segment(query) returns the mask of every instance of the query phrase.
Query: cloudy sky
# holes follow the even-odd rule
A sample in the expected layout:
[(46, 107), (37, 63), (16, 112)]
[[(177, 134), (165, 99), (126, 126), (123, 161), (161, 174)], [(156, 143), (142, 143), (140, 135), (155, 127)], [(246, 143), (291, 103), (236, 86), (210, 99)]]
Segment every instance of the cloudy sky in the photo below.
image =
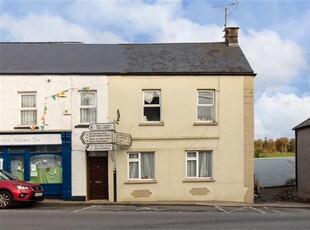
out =
[(233, 4), (235, 0), (73, 0), (0, 0), (0, 42), (27, 42), (78, 41), (86, 43), (119, 43), (178, 42), (214, 42), (223, 41), (224, 7), (228, 7), (227, 26), (240, 26), (239, 43), (257, 75), (255, 79), (255, 138), (265, 138), (294, 137), (293, 127), (310, 117), (310, 0), (238, 0), (239, 5)]

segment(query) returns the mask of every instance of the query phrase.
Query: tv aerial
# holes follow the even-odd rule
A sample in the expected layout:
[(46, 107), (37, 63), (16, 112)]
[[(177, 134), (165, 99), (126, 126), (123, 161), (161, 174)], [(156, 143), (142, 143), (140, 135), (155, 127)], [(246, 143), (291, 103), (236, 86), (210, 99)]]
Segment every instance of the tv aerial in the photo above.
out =
[(233, 11), (234, 10), (235, 10), (238, 4), (238, 1), (236, 0), (233, 2), (220, 4), (212, 6), (212, 8), (223, 8), (225, 9), (224, 14), (224, 30), (226, 29), (227, 25), (227, 17), (231, 15), (234, 12), (230, 12), (229, 14), (228, 10), (230, 7), (234, 7)]

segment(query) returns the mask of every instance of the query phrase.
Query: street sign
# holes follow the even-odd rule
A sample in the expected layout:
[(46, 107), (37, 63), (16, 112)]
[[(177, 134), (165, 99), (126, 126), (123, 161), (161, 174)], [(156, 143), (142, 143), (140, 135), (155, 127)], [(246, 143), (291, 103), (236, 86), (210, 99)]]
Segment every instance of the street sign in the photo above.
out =
[(113, 143), (114, 141), (114, 131), (85, 131), (81, 133), (80, 139), (83, 144), (104, 144)]
[(116, 132), (115, 135), (115, 143), (118, 145), (126, 146), (130, 146), (132, 142), (132, 139), (130, 134), (122, 133), (120, 133)]
[(93, 123), (89, 125), (89, 129), (92, 130), (106, 130), (104, 131), (111, 130), (115, 130), (115, 123), (111, 122), (112, 123)]
[(107, 151), (116, 150), (116, 146), (113, 144), (90, 144), (86, 145), (86, 150), (89, 151)]

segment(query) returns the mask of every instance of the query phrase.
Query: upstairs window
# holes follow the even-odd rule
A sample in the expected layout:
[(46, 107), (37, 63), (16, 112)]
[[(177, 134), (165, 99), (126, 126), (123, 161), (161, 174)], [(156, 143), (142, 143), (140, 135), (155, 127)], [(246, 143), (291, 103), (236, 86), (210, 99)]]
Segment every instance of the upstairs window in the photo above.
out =
[(95, 123), (97, 120), (97, 96), (96, 92), (80, 92), (80, 123), (83, 124)]
[(161, 91), (159, 90), (144, 90), (143, 93), (143, 121), (148, 122), (161, 121)]
[(36, 94), (34, 93), (22, 93), (21, 95), (20, 93), (21, 99), (21, 107), (20, 124), (23, 125), (30, 125), (37, 124), (37, 117), (36, 98)]
[(197, 110), (197, 120), (199, 121), (203, 121), (214, 122), (215, 120), (215, 91), (213, 90), (198, 90)]

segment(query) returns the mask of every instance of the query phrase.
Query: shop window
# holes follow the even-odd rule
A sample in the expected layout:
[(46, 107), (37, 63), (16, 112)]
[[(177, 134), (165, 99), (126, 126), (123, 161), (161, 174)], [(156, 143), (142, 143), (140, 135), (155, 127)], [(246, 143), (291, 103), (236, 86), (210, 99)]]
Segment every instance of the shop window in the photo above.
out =
[(62, 146), (60, 145), (46, 145), (44, 146), (30, 146), (29, 150), (31, 151), (29, 152), (38, 152), (45, 153), (58, 152), (62, 152)]
[(45, 184), (49, 184), (62, 183), (62, 156), (51, 154), (41, 154), (43, 155), (38, 155), (30, 157), (30, 181), (32, 182)]
[(15, 146), (17, 147), (8, 147), (7, 149), (8, 153), (24, 153), (25, 151), (25, 147), (21, 146), (22, 147)]
[(24, 180), (24, 158), (19, 156), (14, 156), (10, 161), (10, 173), (14, 176), (20, 180)]
[(4, 157), (0, 156), (0, 169), (3, 169), (3, 158)]

